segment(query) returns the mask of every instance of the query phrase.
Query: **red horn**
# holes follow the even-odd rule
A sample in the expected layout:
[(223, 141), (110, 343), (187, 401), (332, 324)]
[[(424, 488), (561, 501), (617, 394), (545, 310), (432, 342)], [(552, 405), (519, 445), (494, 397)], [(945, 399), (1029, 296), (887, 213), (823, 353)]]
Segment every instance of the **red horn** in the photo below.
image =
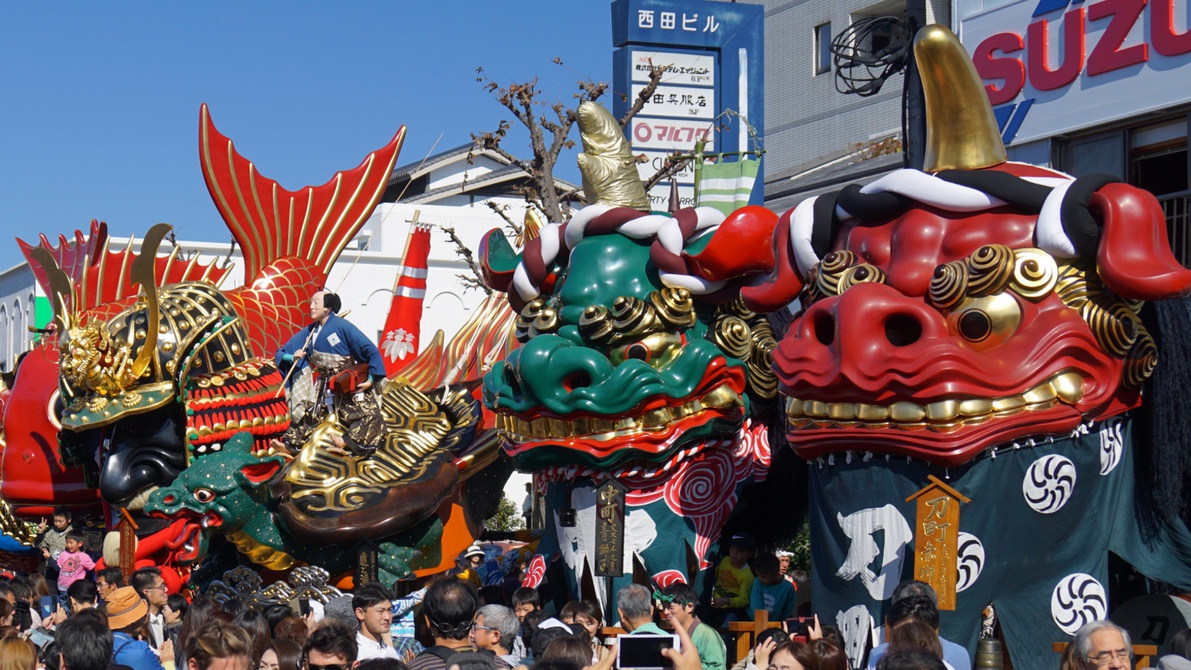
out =
[(741, 293), (745, 303), (751, 310), (761, 313), (777, 311), (794, 300), (801, 291), (804, 283), (793, 256), (790, 241), (790, 218), (795, 210), (791, 209), (781, 216), (772, 235), (772, 253), (776, 260), (772, 271), (755, 285), (742, 288)]
[(1150, 192), (1122, 183), (1112, 183), (1101, 188), (1092, 197), (1091, 205), (1102, 215), (1103, 225), (1097, 256), (1098, 273), (1110, 289), (1125, 298), (1150, 301), (1186, 295), (1191, 291), (1191, 272), (1180, 265), (1170, 248), (1164, 212), (1157, 200)]

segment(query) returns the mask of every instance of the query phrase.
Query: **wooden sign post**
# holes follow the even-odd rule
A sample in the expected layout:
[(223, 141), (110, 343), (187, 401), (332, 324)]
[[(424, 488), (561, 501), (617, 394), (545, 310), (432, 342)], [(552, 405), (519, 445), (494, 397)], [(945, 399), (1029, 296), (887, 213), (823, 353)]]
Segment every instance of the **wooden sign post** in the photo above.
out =
[(917, 508), (915, 532), (915, 579), (931, 584), (937, 593), (939, 610), (955, 610), (956, 601), (958, 533), (960, 528), (960, 504), (972, 501), (934, 476), (929, 475), (930, 484), (906, 499), (908, 501), (917, 499)]
[(358, 587), (367, 583), (379, 581), (379, 570), (378, 559), (379, 547), (370, 539), (366, 538), (356, 547), (357, 562), (354, 586)]
[(120, 538), (119, 557), (119, 566), (123, 575), (125, 583), (130, 583), (131, 577), (135, 570), (137, 539), (136, 533), (138, 526), (129, 512), (126, 508), (119, 508), (120, 520), (116, 523)]

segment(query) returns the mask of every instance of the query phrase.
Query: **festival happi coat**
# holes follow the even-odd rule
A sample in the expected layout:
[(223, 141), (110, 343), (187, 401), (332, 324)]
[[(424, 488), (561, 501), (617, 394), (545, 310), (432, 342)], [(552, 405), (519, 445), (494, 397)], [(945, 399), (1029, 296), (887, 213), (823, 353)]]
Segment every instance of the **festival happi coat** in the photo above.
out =
[[(760, 207), (745, 208), (728, 217), (711, 208), (683, 209), (672, 215), (652, 214), (619, 123), (601, 106), (584, 101), (578, 111), (584, 152), (578, 157), (588, 204), (565, 223), (549, 223), (521, 254), (514, 254), (501, 231), (491, 231), (482, 243), (480, 256), (490, 285), (505, 292), (518, 315), (516, 333), (522, 345), (484, 378), (484, 399), (506, 437), (505, 449), (521, 470), (532, 471), (548, 512), (544, 538), (530, 566), (527, 585), (538, 585), (551, 565), (561, 568), (571, 594), (578, 595), (584, 582), (594, 583), (594, 597), (608, 601), (602, 565), (621, 565), (610, 586), (613, 590), (631, 581), (636, 563), (659, 585), (688, 580), (688, 555), (702, 569), (715, 557), (722, 528), (738, 504), (743, 486), (764, 480), (771, 462), (765, 413), (777, 396), (769, 352), (775, 344), (768, 322), (738, 302), (739, 286), (772, 267), (766, 256), (774, 215)], [(623, 485), (623, 530), (615, 524), (597, 532), (597, 488), (612, 479)], [(736, 253), (745, 245), (763, 252), (754, 256)]]
[(939, 593), (943, 636), (974, 650), (984, 608), (992, 604), (1015, 668), (1054, 668), (1053, 642), (1066, 641), (1082, 624), (1108, 616), (1108, 553), (1113, 552), (1150, 578), (1191, 589), (1191, 537), (1185, 524), (1185, 475), (1191, 452), (1183, 414), (1191, 273), (1179, 265), (1169, 248), (1163, 212), (1152, 194), (1105, 176), (1072, 177), (1049, 169), (1008, 161), (987, 99), (966, 53), (947, 29), (932, 25), (919, 33), (914, 46), (926, 96), (928, 129), (925, 168), (898, 170), (862, 187), (854, 185), (807, 200), (782, 216), (774, 232), (776, 271), (761, 285), (744, 289), (746, 304), (759, 311), (783, 309), (793, 299), (796, 317), (774, 352), (791, 448), (810, 463), (814, 603), (820, 618), (838, 625), (855, 668), (864, 653), (871, 626), (880, 626), (895, 584), (914, 577), (931, 583)]
[[(271, 354), (305, 322), (305, 303), (325, 282), (332, 265), (372, 212), (386, 186), (405, 134), (403, 127), (389, 144), (323, 185), (291, 192), (261, 175), (214, 126), (204, 104), (200, 124), (200, 158), (208, 189), (245, 256), (244, 286), (225, 292), (217, 288), (228, 269), (157, 252), (170, 227), (160, 223), (147, 234), (140, 253), (109, 251), (105, 224), (93, 223), (90, 235), (24, 248), (37, 277), (54, 303), (56, 327), (20, 367), (5, 413), (4, 499), (35, 514), (51, 505), (95, 502), (95, 488), (106, 504), (142, 514), (137, 554), (189, 566), (205, 557), (211, 537), (224, 536), (250, 562), (276, 570), (316, 563), (338, 575), (355, 568), (350, 549), (365, 538), (379, 543), (378, 576), (387, 583), (412, 573), (443, 569), (472, 538), (498, 498), (508, 466), (489, 468), (498, 455), (495, 434), (470, 389), (478, 385), (481, 363), (508, 352), (512, 314), (496, 305), (480, 309), (460, 334), (467, 342), (443, 349), (441, 333), (425, 354), (384, 385), (379, 402), (387, 431), (379, 449), (368, 457), (330, 454), (331, 435), (344, 430), (331, 415), (296, 455), (275, 454), (268, 444), (288, 427), (291, 418)], [(464, 481), (487, 469), (492, 472), (467, 485)]]

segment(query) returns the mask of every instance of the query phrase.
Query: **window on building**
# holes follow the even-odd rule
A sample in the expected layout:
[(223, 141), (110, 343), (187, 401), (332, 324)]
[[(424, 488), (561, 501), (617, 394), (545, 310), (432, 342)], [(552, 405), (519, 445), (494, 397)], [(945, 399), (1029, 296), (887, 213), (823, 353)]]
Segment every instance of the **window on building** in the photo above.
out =
[(1137, 129), (1130, 132), (1130, 182), (1150, 191), (1159, 197), (1188, 190), (1187, 118), (1183, 117), (1173, 121)]
[(832, 38), (830, 22), (815, 26), (814, 31), (815, 63), (815, 75), (830, 72), (832, 59), (831, 52), (831, 42)]
[(1113, 131), (1070, 140), (1062, 146), (1061, 169), (1069, 174), (1078, 177), (1094, 174), (1109, 174), (1124, 180), (1125, 174), (1125, 131)]

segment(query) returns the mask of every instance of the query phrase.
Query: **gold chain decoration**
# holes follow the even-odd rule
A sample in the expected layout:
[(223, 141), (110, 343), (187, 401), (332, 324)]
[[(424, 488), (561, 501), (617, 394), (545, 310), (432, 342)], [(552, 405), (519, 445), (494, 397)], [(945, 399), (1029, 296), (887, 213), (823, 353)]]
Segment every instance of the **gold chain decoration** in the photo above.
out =
[(516, 320), (514, 328), (514, 334), (517, 340), (523, 343), (536, 336), (555, 332), (561, 325), (558, 313), (554, 308), (550, 307), (544, 299), (535, 299), (526, 305), (521, 311)]
[(856, 262), (857, 258), (853, 252), (844, 250), (830, 252), (817, 266), (817, 274), (815, 284), (818, 295), (829, 296), (839, 295), (842, 291), (840, 284), (844, 275)]
[(1120, 298), (1105, 288), (1095, 273), (1089, 273), (1085, 266), (1073, 263), (1061, 266), (1058, 270), (1055, 291), (1067, 306), (1078, 311), (1091, 330), (1098, 343), (1113, 356), (1125, 359), (1122, 382), (1129, 387), (1136, 387), (1151, 375), (1157, 363), (1157, 351), (1153, 338), (1143, 324), (1138, 314), (1143, 303)]
[(848, 269), (840, 278), (838, 285), (838, 292), (841, 294), (853, 286), (864, 283), (885, 283), (887, 279), (886, 273), (876, 266), (869, 264), (860, 264)]
[(936, 267), (929, 288), (928, 301), (938, 308), (944, 310), (952, 308), (959, 304), (966, 295), (968, 280), (967, 264), (963, 261), (952, 261)]
[(773, 369), (773, 349), (778, 345), (766, 318), (751, 311), (745, 306), (742, 299), (738, 298), (731, 303), (719, 308), (708, 331), (709, 338), (729, 355), (745, 362), (748, 367), (748, 391), (761, 398), (771, 399), (777, 396), (777, 376)]
[(992, 295), (1003, 290), (1013, 273), (1014, 265), (1014, 253), (1009, 247), (997, 244), (990, 244), (980, 248), (966, 259), (968, 271), (967, 292), (970, 297), (980, 297)]
[(645, 300), (629, 296), (617, 297), (610, 309), (595, 305), (587, 307), (580, 318), (579, 332), (587, 340), (593, 343), (615, 346), (622, 341), (640, 339), (652, 333), (679, 330), (691, 327), (696, 323), (695, 303), (689, 291), (683, 288), (665, 287), (660, 290), (651, 292)]
[(1014, 251), (1013, 271), (1009, 281), (1010, 288), (1017, 294), (1027, 299), (1037, 301), (1052, 292), (1058, 279), (1058, 267), (1053, 257), (1040, 249), (1028, 248)]

